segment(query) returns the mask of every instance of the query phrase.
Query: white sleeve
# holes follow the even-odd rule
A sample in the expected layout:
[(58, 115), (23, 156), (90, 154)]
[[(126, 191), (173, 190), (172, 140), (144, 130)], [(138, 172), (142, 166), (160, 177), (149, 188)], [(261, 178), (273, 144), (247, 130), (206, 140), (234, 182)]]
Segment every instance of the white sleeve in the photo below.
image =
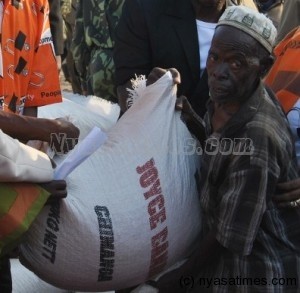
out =
[(18, 140), (14, 139), (9, 136), (5, 134), (0, 130), (0, 182), (20, 182), (24, 181), (31, 182), (48, 182), (53, 180), (53, 169), (49, 157), (44, 153), (19, 142)]

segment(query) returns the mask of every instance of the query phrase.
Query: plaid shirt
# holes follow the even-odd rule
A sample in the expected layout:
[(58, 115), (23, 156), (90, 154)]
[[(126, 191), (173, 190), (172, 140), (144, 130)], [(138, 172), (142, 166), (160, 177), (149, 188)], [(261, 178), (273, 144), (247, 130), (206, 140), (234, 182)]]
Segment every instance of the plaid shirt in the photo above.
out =
[[(210, 111), (206, 116), (206, 131), (210, 135), (202, 159), (201, 182), (203, 182), (200, 201), (203, 210), (204, 234), (215, 228), (217, 241), (225, 248), (218, 259), (208, 267), (204, 268), (196, 282), (202, 284), (201, 291), (197, 285), (194, 292), (250, 292), (300, 292), (298, 280), (300, 273), (300, 208), (278, 208), (272, 200), (277, 183), (284, 182), (298, 177), (293, 144), (288, 125), (277, 105), (271, 99), (261, 84), (253, 95), (228, 122), (220, 132), (211, 134), (210, 122), (211, 116)], [(212, 282), (209, 287), (208, 280)]]

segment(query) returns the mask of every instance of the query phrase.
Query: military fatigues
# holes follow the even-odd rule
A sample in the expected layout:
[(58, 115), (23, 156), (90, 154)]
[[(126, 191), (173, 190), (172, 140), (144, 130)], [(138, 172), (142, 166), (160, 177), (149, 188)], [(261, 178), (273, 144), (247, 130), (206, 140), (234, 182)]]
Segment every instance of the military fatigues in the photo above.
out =
[(62, 68), (65, 78), (71, 83), (72, 89), (74, 93), (82, 94), (81, 83), (77, 72), (75, 68), (75, 65), (72, 53), (70, 49), (71, 44), (75, 25), (76, 12), (77, 8), (77, 4), (78, 0), (61, 0), (61, 8), (62, 16), (64, 21), (65, 37), (65, 53), (64, 58), (62, 62)]
[(71, 47), (76, 67), (81, 79), (83, 89), (87, 91), (87, 94), (95, 95), (114, 102), (117, 102), (116, 88), (114, 84), (114, 66), (113, 59), (114, 37), (114, 31), (120, 17), (124, 0), (99, 0), (95, 1), (87, 0), (79, 0), (79, 4), (77, 12), (74, 35)]

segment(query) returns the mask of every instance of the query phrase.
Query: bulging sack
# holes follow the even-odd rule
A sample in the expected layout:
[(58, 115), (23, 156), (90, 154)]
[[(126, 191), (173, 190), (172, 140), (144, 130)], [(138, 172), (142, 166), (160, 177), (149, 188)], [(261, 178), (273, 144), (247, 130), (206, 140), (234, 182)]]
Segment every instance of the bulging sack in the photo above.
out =
[(175, 112), (176, 89), (169, 72), (154, 84), (140, 91), (140, 97), (115, 125), (108, 130), (108, 140), (67, 178), (68, 188), (68, 197), (58, 203), (45, 207), (28, 232), (26, 240), (21, 246), (21, 262), (41, 278), (52, 285), (65, 289), (83, 291), (100, 291), (121, 289), (141, 283), (165, 270), (190, 255), (194, 247), (201, 228), (200, 208), (197, 189), (199, 158), (195, 151), (196, 143), (181, 120), (179, 112)]

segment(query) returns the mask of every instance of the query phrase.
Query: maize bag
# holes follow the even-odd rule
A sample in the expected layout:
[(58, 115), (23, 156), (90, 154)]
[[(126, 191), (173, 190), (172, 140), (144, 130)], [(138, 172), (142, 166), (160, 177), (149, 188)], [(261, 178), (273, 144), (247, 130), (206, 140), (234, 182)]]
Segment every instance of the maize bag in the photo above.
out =
[(68, 293), (69, 291), (61, 289), (54, 287), (38, 278), (37, 276), (20, 264), (18, 259), (12, 259), (10, 260), (13, 290), (14, 293), (51, 293)]
[(106, 131), (114, 125), (115, 125), (120, 113), (120, 109), (119, 106), (108, 101), (95, 96), (88, 96), (88, 97), (73, 93), (63, 92), (63, 102), (61, 103), (53, 104), (41, 107), (39, 107), (38, 113), (39, 117), (46, 118), (52, 118), (52, 119), (60, 117), (70, 119), (76, 126), (80, 128), (80, 139), (86, 136), (93, 126), (97, 126)]
[(197, 190), (199, 159), (195, 151), (196, 143), (180, 117), (180, 113), (175, 111), (176, 90), (171, 75), (168, 73), (151, 86), (136, 89), (139, 98), (114, 126), (107, 131), (108, 139), (101, 147), (68, 176), (68, 198), (53, 205), (45, 207), (31, 227), (26, 236), (26, 240), (21, 246), (21, 262), (43, 280), (60, 288), (81, 291), (103, 291), (120, 289), (142, 283), (189, 256), (196, 244), (196, 239), (199, 235), (201, 223), (198, 194)]

